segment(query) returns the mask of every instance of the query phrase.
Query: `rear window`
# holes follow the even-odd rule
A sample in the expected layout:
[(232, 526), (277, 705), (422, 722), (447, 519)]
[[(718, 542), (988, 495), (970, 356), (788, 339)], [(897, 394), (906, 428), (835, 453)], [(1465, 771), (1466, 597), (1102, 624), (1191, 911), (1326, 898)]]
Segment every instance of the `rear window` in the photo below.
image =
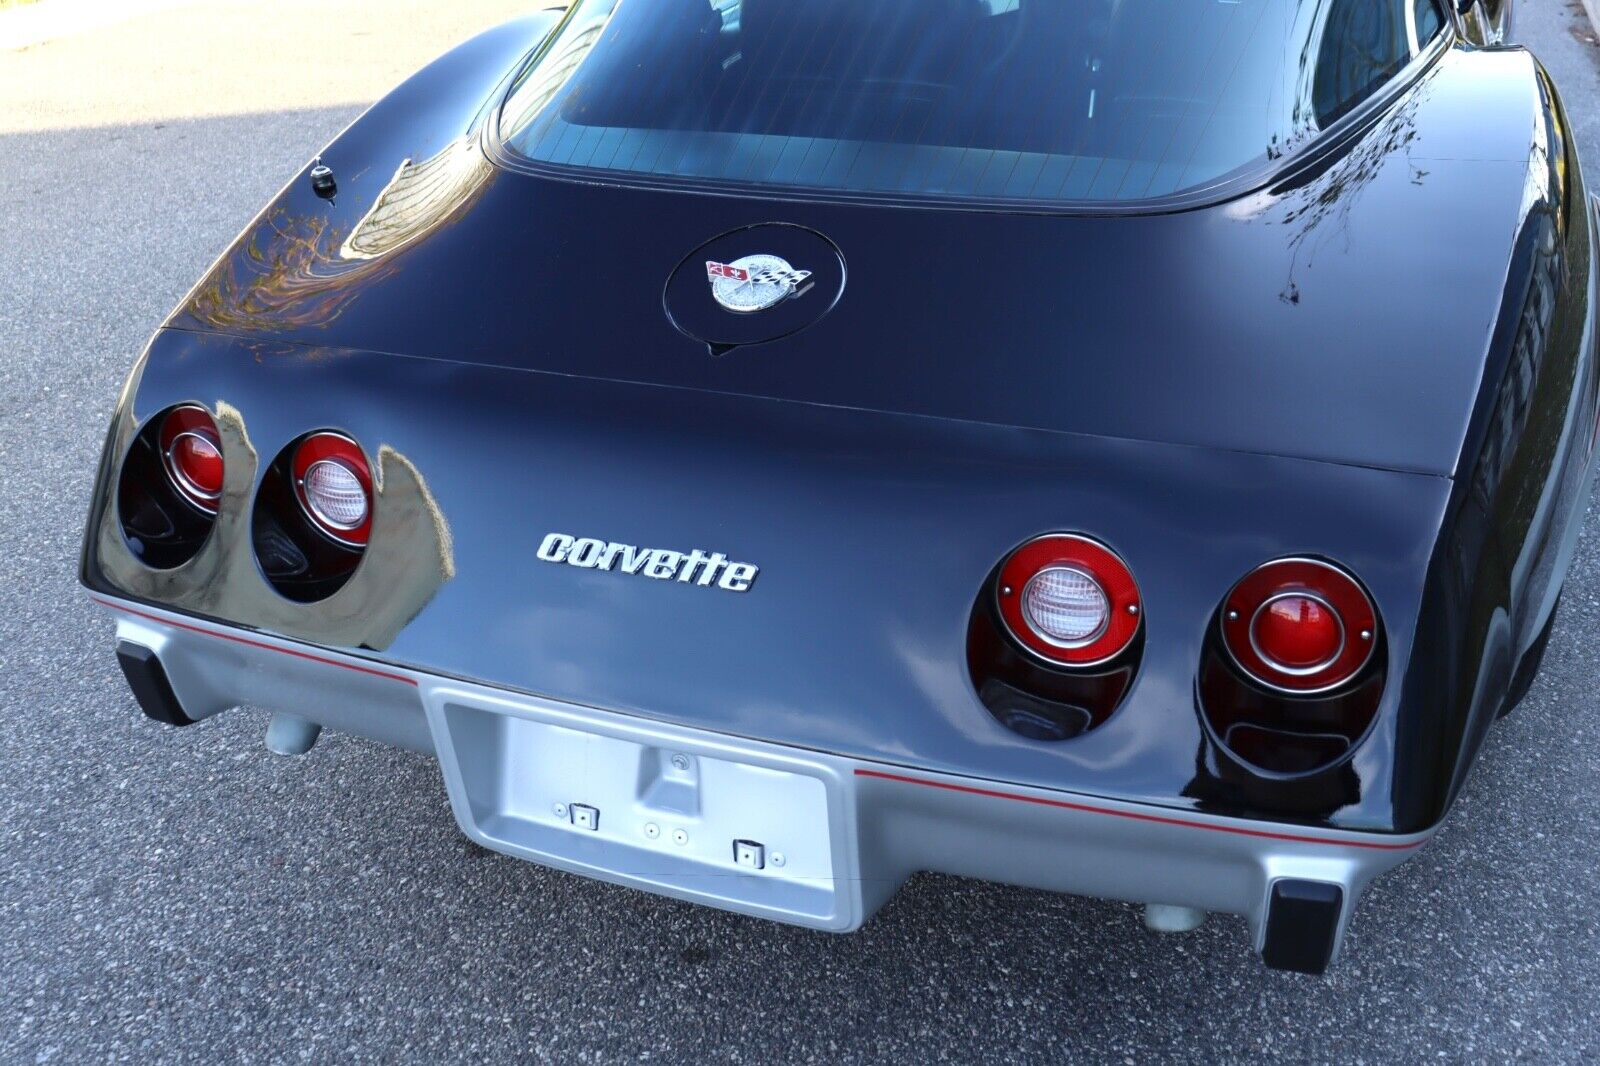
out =
[(896, 197), (1017, 201), (1131, 201), (1165, 198), (1202, 188), (1288, 152), (1371, 96), (1443, 32), (1446, 23), (1435, 0), (576, 0), (559, 28), (517, 80), (502, 109), (500, 133), (510, 151), (536, 164), (652, 178)]

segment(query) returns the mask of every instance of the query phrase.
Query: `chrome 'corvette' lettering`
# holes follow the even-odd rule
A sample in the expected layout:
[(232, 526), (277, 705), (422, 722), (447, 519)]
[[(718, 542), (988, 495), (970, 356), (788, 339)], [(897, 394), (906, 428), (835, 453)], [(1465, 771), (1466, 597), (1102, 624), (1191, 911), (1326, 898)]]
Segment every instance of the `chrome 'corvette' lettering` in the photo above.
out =
[(752, 587), (760, 569), (753, 564), (733, 561), (720, 552), (707, 553), (697, 548), (687, 553), (664, 549), (651, 549), (551, 532), (544, 538), (536, 554), (538, 559), (552, 563), (561, 563), (585, 569), (614, 570), (659, 580), (671, 580), (735, 592), (746, 592)]

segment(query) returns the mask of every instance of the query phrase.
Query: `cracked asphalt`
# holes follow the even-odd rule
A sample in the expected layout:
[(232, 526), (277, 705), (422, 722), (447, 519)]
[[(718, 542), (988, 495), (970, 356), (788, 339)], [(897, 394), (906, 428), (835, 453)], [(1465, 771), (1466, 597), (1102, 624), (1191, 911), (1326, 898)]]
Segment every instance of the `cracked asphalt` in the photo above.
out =
[[(1600, 624), (1600, 531), (1592, 510), (1543, 671), (1524, 706), (1494, 731), (1464, 797), (1435, 842), (1363, 900), (1340, 967), (1322, 980), (1267, 972), (1249, 950), (1243, 920), (1218, 916), (1187, 937), (1148, 934), (1131, 907), (934, 876), (918, 877), (858, 935), (836, 937), (765, 924), (547, 871), (470, 848), (456, 831), (432, 760), (333, 734), (302, 760), (267, 755), (261, 715), (244, 709), (177, 732), (140, 717), (111, 656), (110, 623), (80, 594), (74, 566), (101, 436), (127, 368), (160, 318), (281, 182), (387, 86), (456, 40), (533, 5), (505, 2), (249, 0), (206, 7), (176, 5), (0, 57), (0, 725), (0, 1062), (394, 1060), (918, 1062), (1111, 1061), (1585, 1061), (1600, 1057), (1600, 662), (1588, 640)], [(1591, 160), (1600, 149), (1600, 47), (1577, 2), (1525, 0), (1519, 33), (1553, 70)]]

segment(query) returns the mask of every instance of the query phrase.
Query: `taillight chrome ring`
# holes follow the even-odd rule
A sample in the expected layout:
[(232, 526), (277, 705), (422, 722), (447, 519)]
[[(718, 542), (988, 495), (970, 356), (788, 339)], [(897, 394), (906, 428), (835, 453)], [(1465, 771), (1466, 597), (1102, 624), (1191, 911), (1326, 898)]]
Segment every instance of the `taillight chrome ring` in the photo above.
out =
[[(209, 491), (197, 484), (184, 470), (175, 453), (182, 442), (190, 438), (202, 442), (220, 453), (220, 445), (218, 441), (207, 434), (197, 431), (184, 431), (173, 438), (163, 454), (164, 461), (167, 472), (185, 496), (197, 503), (203, 502), (213, 504), (221, 499), (221, 491)], [(214, 512), (216, 507), (208, 508)]]
[(210, 490), (197, 483), (185, 469), (178, 456), (178, 451), (185, 441), (199, 441), (216, 453), (220, 474), (223, 461), (220, 438), (214, 421), (207, 409), (195, 404), (184, 404), (171, 409), (161, 419), (155, 438), (163, 469), (177, 494), (187, 503), (208, 516), (214, 516), (218, 513), (222, 490), (220, 480), (217, 490)]
[(1060, 639), (1049, 633), (1037, 617), (1031, 603), (1030, 593), (1040, 580), (1054, 574), (1070, 574), (1088, 580), (1098, 588), (1099, 584), (1094, 575), (1080, 566), (1065, 565), (1047, 567), (1034, 574), (1023, 587), (1019, 599), (1024, 618), (1032, 632), (1052, 646), (1066, 650), (1075, 650), (1090, 646), (1104, 635), (1110, 624), (1109, 600), (1101, 587), (1102, 598), (1108, 599), (1104, 615), (1095, 629), (1083, 637), (1074, 639)]
[[(1348, 639), (1343, 620), (1337, 609), (1324, 597), (1308, 590), (1292, 590), (1276, 593), (1261, 603), (1250, 619), (1247, 628), (1251, 649), (1262, 659), (1270, 663), (1280, 672), (1294, 676), (1309, 676), (1326, 669), (1337, 661), (1344, 650)], [(1257, 635), (1257, 627), (1263, 613), (1269, 610), (1272, 605), (1288, 599), (1305, 599), (1317, 603), (1327, 611), (1337, 627), (1339, 636), (1338, 644), (1333, 653), (1313, 665), (1301, 667), (1290, 666), (1261, 648)]]
[[(1378, 639), (1378, 619), (1374, 603), (1360, 583), (1343, 568), (1317, 558), (1289, 557), (1265, 563), (1239, 581), (1225, 598), (1219, 620), (1221, 643), (1233, 663), (1254, 682), (1271, 691), (1298, 696), (1318, 695), (1338, 689), (1359, 675), (1375, 655)], [(1257, 622), (1272, 604), (1296, 596), (1316, 603), (1327, 611), (1339, 629), (1338, 649), (1313, 666), (1299, 667), (1276, 660), (1261, 647), (1256, 636)]]
[(347, 462), (336, 459), (321, 459), (310, 464), (301, 478), (297, 479), (297, 485), (305, 505), (319, 523), (332, 529), (347, 531), (359, 529), (366, 519), (366, 514), (354, 521), (343, 521), (329, 514), (323, 507), (319, 506), (307, 488), (307, 484), (319, 469), (325, 468), (337, 470), (359, 479), (353, 467)]
[[(1115, 659), (1129, 647), (1142, 626), (1142, 602), (1138, 586), (1127, 564), (1113, 550), (1096, 540), (1076, 533), (1057, 533), (1037, 537), (1014, 550), (1001, 566), (995, 589), (997, 611), (1005, 631), (1019, 648), (1054, 666), (1078, 669), (1100, 666)], [(1104, 602), (1104, 616), (1091, 635), (1067, 640), (1051, 634), (1037, 621), (1029, 604), (1029, 593), (1037, 581), (1052, 573), (1067, 573), (1088, 579), (1097, 589)]]
[[(331, 431), (320, 431), (309, 435), (296, 445), (290, 463), (293, 488), (298, 505), (319, 533), (340, 545), (359, 550), (364, 549), (369, 541), (374, 507), (371, 470), (363, 451), (351, 437)], [(325, 467), (338, 470), (354, 478), (362, 491), (364, 506), (361, 516), (355, 522), (337, 519), (313, 500), (307, 482), (315, 470)]]

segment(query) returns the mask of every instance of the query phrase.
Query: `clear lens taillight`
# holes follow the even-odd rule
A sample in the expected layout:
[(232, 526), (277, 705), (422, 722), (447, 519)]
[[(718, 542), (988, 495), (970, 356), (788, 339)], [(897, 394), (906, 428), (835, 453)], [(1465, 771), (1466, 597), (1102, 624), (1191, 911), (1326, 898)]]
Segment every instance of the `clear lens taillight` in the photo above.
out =
[(372, 479), (365, 455), (354, 441), (340, 434), (321, 432), (307, 437), (294, 452), (292, 467), (296, 495), (304, 511), (318, 530), (341, 544), (362, 548), (368, 543), (372, 518)]
[(996, 591), (1000, 615), (1013, 639), (1024, 648), (1051, 663), (1073, 667), (1091, 667), (1111, 660), (1128, 648), (1140, 628), (1142, 607), (1138, 587), (1127, 565), (1105, 545), (1078, 534), (1053, 534), (1032, 540), (1012, 553), (1001, 568)]
[(307, 504), (320, 522), (332, 528), (347, 530), (359, 527), (366, 519), (368, 511), (364, 488), (353, 470), (337, 460), (317, 461), (307, 469), (304, 479), (304, 488)]
[(1055, 643), (1065, 647), (1080, 645), (1091, 641), (1103, 631), (1107, 623), (1110, 607), (1106, 593), (1089, 573), (1074, 567), (1054, 567), (1041, 571), (1029, 580), (1022, 593), (1022, 603), (1025, 619), (1033, 630)]

